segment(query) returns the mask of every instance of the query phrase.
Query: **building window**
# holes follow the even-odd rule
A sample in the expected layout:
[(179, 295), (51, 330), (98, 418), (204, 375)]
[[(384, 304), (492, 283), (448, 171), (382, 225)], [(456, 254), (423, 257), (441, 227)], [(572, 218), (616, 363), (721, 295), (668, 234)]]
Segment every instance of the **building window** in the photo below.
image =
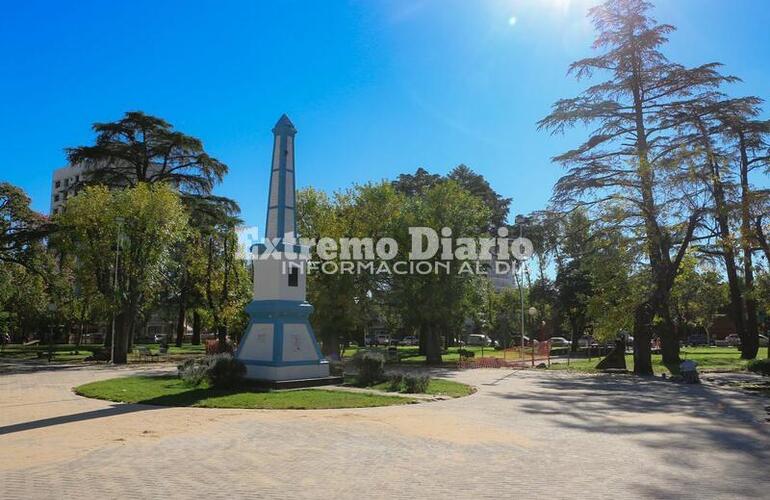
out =
[(290, 269), (288, 279), (288, 286), (291, 287), (298, 287), (298, 283), (299, 269), (297, 266), (290, 266)]
[(55, 183), (56, 190), (57, 189), (59, 189), (61, 185), (61, 181), (59, 180), (58, 179)]
[(54, 200), (55, 202), (59, 202), (60, 198), (59, 194), (55, 194), (57, 195), (54, 195)]

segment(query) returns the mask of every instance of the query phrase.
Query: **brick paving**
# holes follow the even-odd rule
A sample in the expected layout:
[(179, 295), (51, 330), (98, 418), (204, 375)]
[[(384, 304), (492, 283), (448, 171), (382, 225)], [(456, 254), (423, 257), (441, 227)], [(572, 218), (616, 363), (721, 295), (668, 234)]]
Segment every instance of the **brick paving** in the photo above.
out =
[(770, 400), (710, 385), (692, 386), (620, 376), (584, 375), (539, 371), (477, 370), (446, 374), (479, 387), (478, 393), (466, 398), (395, 407), (335, 410), (289, 411), (164, 408), (118, 404), (76, 397), (69, 388), (86, 382), (130, 373), (136, 370), (92, 367), (0, 374), (0, 497), (4, 499), (71, 498), (448, 498), (726, 498), (769, 498), (770, 425), (765, 421)]

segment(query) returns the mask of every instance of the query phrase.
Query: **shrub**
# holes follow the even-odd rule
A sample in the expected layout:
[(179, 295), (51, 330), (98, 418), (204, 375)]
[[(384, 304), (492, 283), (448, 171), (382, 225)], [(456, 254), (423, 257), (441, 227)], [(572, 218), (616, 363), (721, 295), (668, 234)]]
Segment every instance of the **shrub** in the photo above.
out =
[(747, 368), (750, 371), (766, 376), (770, 376), (770, 358), (765, 359), (760, 359), (754, 360), (748, 363)]
[(430, 376), (426, 375), (408, 374), (403, 377), (404, 392), (412, 394), (417, 393), (426, 393), (430, 380)]
[(198, 386), (207, 378), (207, 374), (209, 367), (207, 360), (204, 358), (188, 359), (176, 368), (178, 368), (178, 376), (185, 384), (193, 387)]
[(236, 386), (246, 376), (246, 366), (239, 360), (227, 353), (223, 353), (209, 357), (208, 368), (206, 375), (211, 385), (217, 388), (228, 388)]
[(357, 355), (352, 359), (358, 371), (357, 381), (360, 385), (367, 386), (374, 385), (384, 379), (384, 369), (385, 359), (382, 353), (366, 351)]
[[(213, 356), (220, 353), (219, 340), (207, 340), (205, 343), (205, 349), (206, 355)], [(232, 354), (234, 351), (232, 343), (226, 341), (224, 350), (221, 352)]]
[(187, 360), (178, 366), (178, 375), (187, 385), (194, 386), (200, 385), (205, 378), (211, 386), (218, 388), (228, 388), (236, 386), (242, 380), (246, 373), (246, 367), (241, 361), (234, 358), (230, 354), (225, 353)]
[(400, 374), (394, 374), (389, 377), (389, 381), (388, 390), (394, 392), (400, 392), (402, 389), (404, 375)]
[(330, 375), (335, 376), (339, 376), (343, 375), (344, 371), (344, 362), (337, 360), (329, 360), (329, 367)]

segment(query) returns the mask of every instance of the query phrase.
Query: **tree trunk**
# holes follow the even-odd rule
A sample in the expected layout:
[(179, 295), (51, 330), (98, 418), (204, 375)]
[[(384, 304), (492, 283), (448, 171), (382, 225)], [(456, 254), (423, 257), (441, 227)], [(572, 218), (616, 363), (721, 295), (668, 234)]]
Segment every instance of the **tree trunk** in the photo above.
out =
[(114, 346), (111, 346), (112, 364), (127, 364), (128, 342), (128, 334), (131, 324), (130, 314), (122, 310), (115, 318), (115, 331)]
[(739, 136), (741, 192), (741, 229), (744, 271), (746, 320), (745, 329), (745, 340), (742, 339), (741, 348), (741, 359), (755, 359), (759, 349), (759, 331), (757, 321), (757, 304), (753, 294), (754, 288), (752, 253), (752, 248), (754, 240), (751, 222), (751, 215), (750, 211), (751, 195), (748, 177), (749, 163), (744, 134), (740, 131)]
[(699, 129), (706, 152), (712, 181), (715, 215), (718, 225), (719, 236), (721, 241), (723, 257), (727, 274), (729, 291), (731, 316), (736, 328), (736, 332), (740, 338), (743, 345), (745, 338), (743, 298), (735, 258), (735, 252), (731, 236), (729, 224), (729, 214), (719, 162), (714, 152), (708, 132), (701, 120), (697, 119), (694, 124)]
[(634, 373), (637, 375), (653, 375), (651, 359), (651, 341), (652, 321), (654, 314), (654, 310), (653, 306), (645, 302), (636, 307), (634, 315), (634, 325), (633, 329), (634, 343)]
[(185, 331), (185, 325), (187, 306), (186, 296), (185, 292), (180, 294), (177, 322), (176, 327), (176, 339), (175, 343), (176, 347), (182, 347), (183, 339)]
[(320, 332), (322, 341), (322, 354), (325, 356), (334, 356), (339, 357), (340, 353), (339, 351), (340, 343), (338, 329), (334, 328), (322, 327)]
[[(673, 322), (667, 306), (662, 305), (660, 310), (662, 318), (661, 345), (662, 363), (669, 368), (676, 366), (681, 362), (680, 353), (680, 341), (678, 331)], [(667, 299), (664, 304), (668, 303)]]
[(418, 349), (418, 355), (427, 355), (427, 344), (429, 335), (428, 334), (428, 329), (425, 324), (421, 324), (419, 328)]
[(228, 348), (227, 343), (227, 326), (222, 324), (218, 324), (217, 327), (218, 349), (219, 353), (227, 352)]
[(199, 311), (196, 308), (193, 312), (193, 329), (191, 341), (191, 345), (200, 345), (201, 341), (201, 319)]
[(441, 349), (440, 336), (434, 327), (431, 326), (426, 329), (425, 334), (426, 364), (433, 365), (441, 364), (443, 361), (441, 353)]

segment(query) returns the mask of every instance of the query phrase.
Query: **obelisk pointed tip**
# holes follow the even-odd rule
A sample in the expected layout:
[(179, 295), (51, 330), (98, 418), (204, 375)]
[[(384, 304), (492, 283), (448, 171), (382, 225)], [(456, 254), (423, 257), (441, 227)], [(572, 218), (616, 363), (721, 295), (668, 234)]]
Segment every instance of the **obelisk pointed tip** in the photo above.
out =
[(289, 118), (286, 114), (282, 114), (282, 115), (277, 122), (273, 130), (274, 134), (278, 134), (283, 132), (287, 132), (291, 134), (296, 133), (296, 129), (293, 124)]

